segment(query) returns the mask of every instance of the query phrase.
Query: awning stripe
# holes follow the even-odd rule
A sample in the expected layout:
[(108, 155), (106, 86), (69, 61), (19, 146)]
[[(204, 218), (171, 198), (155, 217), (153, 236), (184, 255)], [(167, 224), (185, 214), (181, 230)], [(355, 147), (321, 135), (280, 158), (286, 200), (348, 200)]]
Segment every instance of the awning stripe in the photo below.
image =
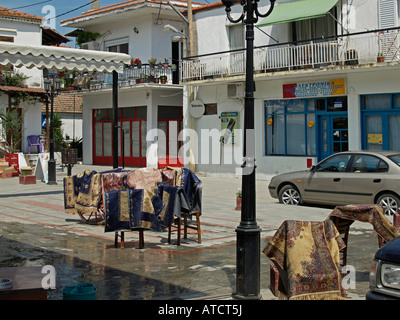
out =
[(0, 42), (0, 65), (12, 65), (18, 67), (23, 66), (29, 68), (35, 67), (41, 69), (46, 68), (50, 69), (55, 68), (61, 70), (65, 69), (72, 70), (87, 71), (110, 72), (114, 71), (123, 72), (124, 66), (130, 63), (130, 56), (126, 54), (89, 50), (76, 49), (70, 48), (46, 46), (27, 46), (4, 42)]
[(260, 27), (277, 24), (316, 18), (323, 16), (336, 4), (338, 0), (300, 0), (298, 1), (290, 2), (278, 5), (275, 6), (271, 14), (267, 17), (263, 19), (256, 27)]

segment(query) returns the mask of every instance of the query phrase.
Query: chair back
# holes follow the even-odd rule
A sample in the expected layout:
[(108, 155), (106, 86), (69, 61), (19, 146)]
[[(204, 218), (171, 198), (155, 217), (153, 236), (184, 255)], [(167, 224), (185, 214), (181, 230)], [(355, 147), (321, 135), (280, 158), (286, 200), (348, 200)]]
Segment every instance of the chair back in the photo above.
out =
[(28, 143), (31, 145), (38, 145), (40, 142), (40, 136), (35, 135), (31, 135), (27, 137)]

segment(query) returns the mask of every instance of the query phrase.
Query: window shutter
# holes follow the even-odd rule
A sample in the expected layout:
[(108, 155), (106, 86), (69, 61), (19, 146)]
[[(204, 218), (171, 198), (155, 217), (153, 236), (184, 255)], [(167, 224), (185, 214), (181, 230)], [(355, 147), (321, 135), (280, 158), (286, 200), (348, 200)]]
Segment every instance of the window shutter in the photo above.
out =
[[(397, 27), (398, 23), (397, 0), (379, 0), (378, 5), (378, 21), (380, 29), (386, 28)], [(379, 38), (379, 52), (385, 56), (385, 60), (392, 61), (398, 58), (398, 48), (399, 46), (397, 36), (397, 30), (390, 30), (378, 34)]]
[(395, 27), (398, 25), (397, 8), (397, 0), (379, 0), (378, 5), (378, 18), (379, 28), (386, 28)]

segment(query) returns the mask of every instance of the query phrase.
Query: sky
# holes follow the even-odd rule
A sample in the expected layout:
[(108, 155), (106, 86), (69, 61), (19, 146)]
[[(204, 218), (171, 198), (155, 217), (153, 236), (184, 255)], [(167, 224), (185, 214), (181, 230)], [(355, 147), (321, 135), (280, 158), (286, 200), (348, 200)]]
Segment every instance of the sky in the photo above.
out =
[[(0, 6), (43, 17), (51, 18), (55, 16), (55, 19), (49, 20), (52, 25), (49, 25), (63, 34), (64, 34), (74, 30), (73, 28), (65, 28), (60, 27), (60, 21), (81, 15), (81, 13), (89, 10), (91, 0), (0, 0)], [(125, 1), (126, 0), (100, 0), (101, 7), (106, 6)], [(218, 1), (216, 0), (193, 0), (197, 2), (210, 3)]]

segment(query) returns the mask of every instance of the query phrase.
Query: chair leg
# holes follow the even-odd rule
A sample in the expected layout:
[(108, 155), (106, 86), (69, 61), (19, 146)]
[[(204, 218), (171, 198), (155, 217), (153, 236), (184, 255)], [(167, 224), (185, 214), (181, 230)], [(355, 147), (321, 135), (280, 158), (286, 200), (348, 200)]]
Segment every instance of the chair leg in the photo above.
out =
[(177, 246), (180, 246), (181, 242), (181, 219), (179, 218), (177, 218)]
[(198, 243), (200, 244), (202, 243), (201, 234), (200, 219), (200, 214), (197, 210), (196, 215), (197, 228), (198, 238)]
[(201, 238), (201, 234), (200, 219), (200, 215), (199, 211), (197, 211), (191, 214), (196, 216), (196, 226), (189, 226), (188, 222), (187, 221), (187, 214), (184, 214), (184, 237), (186, 240), (187, 236), (187, 229), (190, 228), (196, 230), (197, 230), (198, 238), (198, 242), (200, 245), (202, 241)]
[(144, 231), (143, 229), (139, 229), (139, 247), (140, 249), (144, 248)]

